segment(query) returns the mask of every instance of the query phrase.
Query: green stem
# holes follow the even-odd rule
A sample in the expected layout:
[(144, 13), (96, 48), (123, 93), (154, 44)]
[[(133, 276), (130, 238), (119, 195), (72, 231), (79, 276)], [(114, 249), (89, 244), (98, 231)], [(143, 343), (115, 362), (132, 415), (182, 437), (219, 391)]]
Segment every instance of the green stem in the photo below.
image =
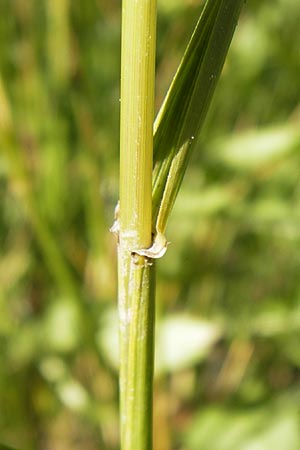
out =
[(137, 255), (137, 250), (151, 247), (152, 235), (152, 193), (153, 129), (154, 106), (155, 52), (156, 22), (156, 0), (123, 0), (122, 16), (121, 104), (120, 175), (120, 221), (118, 259), (119, 287), (120, 357), (120, 398), (121, 420), (121, 450), (152, 450), (152, 394), (154, 347), (153, 343), (154, 327), (154, 291), (155, 275), (153, 261), (146, 257)]
[(152, 450), (152, 396), (153, 374), (154, 344), (154, 324), (155, 304), (154, 300), (155, 278), (154, 266), (143, 265), (142, 257), (138, 257), (140, 261), (135, 262), (130, 255), (127, 259), (125, 254), (119, 251), (119, 275), (126, 283), (120, 286), (119, 295), (120, 334), (121, 348), (120, 385), (121, 419), (121, 450)]

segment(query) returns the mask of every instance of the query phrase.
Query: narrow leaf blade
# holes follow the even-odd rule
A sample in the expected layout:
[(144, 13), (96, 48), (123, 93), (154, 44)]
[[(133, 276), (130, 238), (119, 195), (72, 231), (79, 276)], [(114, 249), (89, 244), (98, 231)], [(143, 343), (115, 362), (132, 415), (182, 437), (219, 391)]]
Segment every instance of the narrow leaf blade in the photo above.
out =
[(153, 223), (158, 233), (164, 233), (167, 220), (176, 198), (190, 156), (194, 138), (198, 136), (208, 111), (233, 35), (244, 0), (207, 0), (207, 1), (167, 95), (155, 122), (154, 133), (153, 207)]

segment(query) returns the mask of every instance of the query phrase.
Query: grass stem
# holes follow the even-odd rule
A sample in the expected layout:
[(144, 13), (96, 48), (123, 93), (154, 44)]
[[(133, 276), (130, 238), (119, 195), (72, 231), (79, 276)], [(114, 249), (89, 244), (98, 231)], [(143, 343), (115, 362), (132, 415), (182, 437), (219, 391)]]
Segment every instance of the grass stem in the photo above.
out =
[(122, 8), (122, 39), (120, 149), (120, 193), (118, 267), (119, 281), (119, 292), (118, 296), (120, 332), (120, 398), (121, 420), (121, 450), (152, 450), (152, 396), (154, 348), (153, 344), (154, 326), (154, 263), (148, 258), (137, 254), (138, 249), (150, 247), (152, 239), (152, 175), (155, 62), (156, 12), (156, 0), (124, 0)]

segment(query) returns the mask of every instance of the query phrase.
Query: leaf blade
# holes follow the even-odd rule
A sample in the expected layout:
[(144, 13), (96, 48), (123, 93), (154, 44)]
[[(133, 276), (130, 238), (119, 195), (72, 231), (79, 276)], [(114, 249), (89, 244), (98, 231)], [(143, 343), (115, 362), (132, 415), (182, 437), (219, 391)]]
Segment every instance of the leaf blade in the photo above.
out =
[(223, 67), (224, 63), (244, 0), (207, 0), (205, 7), (199, 19), (178, 69), (155, 122), (154, 131), (154, 162), (152, 195), (153, 209), (153, 225), (158, 233), (164, 233), (167, 221), (174, 203), (184, 175), (191, 153), (195, 136), (199, 134), (204, 121)]

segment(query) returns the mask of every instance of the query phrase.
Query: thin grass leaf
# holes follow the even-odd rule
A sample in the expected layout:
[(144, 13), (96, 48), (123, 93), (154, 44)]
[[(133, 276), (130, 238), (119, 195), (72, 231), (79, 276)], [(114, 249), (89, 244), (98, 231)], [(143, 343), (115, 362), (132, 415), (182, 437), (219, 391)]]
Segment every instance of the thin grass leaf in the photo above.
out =
[(187, 166), (195, 138), (198, 136), (206, 116), (222, 69), (244, 0), (208, 0), (197, 24), (179, 67), (155, 122), (154, 131), (153, 207), (153, 225), (156, 231), (156, 237), (155, 241), (165, 245), (166, 241), (163, 235), (169, 215), (173, 206)]

